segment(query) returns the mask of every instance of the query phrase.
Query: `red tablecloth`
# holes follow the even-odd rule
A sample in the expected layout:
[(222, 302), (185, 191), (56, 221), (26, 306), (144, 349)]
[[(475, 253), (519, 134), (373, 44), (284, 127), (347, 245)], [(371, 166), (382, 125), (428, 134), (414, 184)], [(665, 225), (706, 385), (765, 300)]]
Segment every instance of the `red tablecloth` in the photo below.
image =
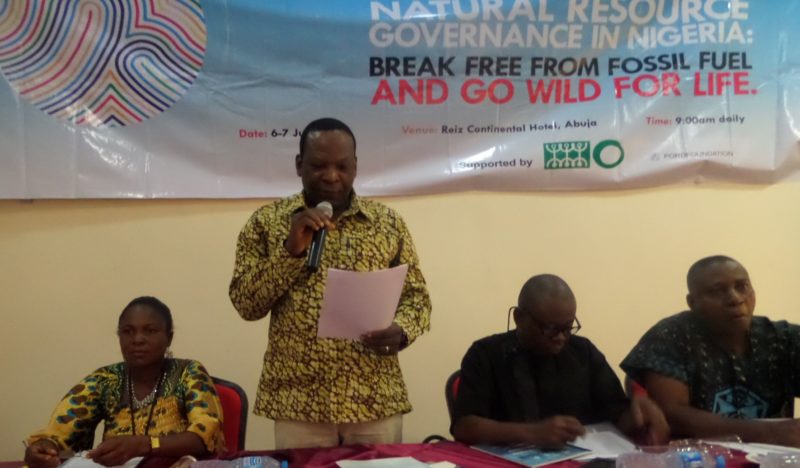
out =
[[(264, 454), (280, 460), (287, 460), (291, 468), (337, 468), (336, 461), (343, 460), (366, 460), (384, 458), (409, 456), (426, 463), (448, 461), (457, 465), (461, 468), (519, 468), (519, 465), (470, 448), (463, 444), (447, 441), (428, 444), (355, 445), (323, 449), (295, 449), (271, 451), (248, 451), (227, 456), (224, 458), (236, 458), (242, 456)], [(758, 466), (746, 460), (743, 453), (738, 452), (728, 461), (727, 468), (753, 467)], [(548, 465), (555, 468), (577, 468), (582, 464), (573, 460)]]
[[(409, 456), (421, 461), (430, 463), (444, 461), (448, 461), (457, 465), (461, 468), (520, 468), (518, 465), (472, 449), (465, 445), (454, 442), (444, 441), (439, 443), (427, 444), (358, 445), (329, 448), (319, 448), (264, 451), (247, 451), (228, 455), (223, 458), (230, 459), (245, 456), (265, 454), (280, 460), (287, 460), (291, 468), (337, 468), (336, 461), (343, 460), (365, 460)], [(176, 459), (166, 458), (150, 458), (143, 461), (138, 468), (166, 468), (173, 464)], [(746, 461), (743, 453), (737, 452), (727, 464), (727, 468), (754, 467), (758, 465)], [(580, 462), (566, 461), (548, 466), (556, 468), (575, 468), (580, 466)], [(20, 461), (0, 462), (0, 468), (19, 468), (24, 464)]]

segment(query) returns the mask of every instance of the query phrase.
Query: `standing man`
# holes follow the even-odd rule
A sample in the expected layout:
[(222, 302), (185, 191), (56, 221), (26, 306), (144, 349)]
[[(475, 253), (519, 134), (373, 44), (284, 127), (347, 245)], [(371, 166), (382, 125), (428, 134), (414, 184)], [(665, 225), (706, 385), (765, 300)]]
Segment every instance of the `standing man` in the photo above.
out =
[(588, 339), (575, 335), (582, 328), (576, 316), (576, 300), (567, 283), (556, 275), (544, 274), (532, 277), (521, 288), (517, 306), (512, 308), (517, 329), (483, 338), (473, 343), (462, 361), (460, 382), (453, 411), (451, 431), (457, 440), (472, 444), (483, 443), (501, 445), (524, 443), (545, 447), (559, 447), (584, 434), (584, 424), (611, 422), (629, 436), (642, 436), (649, 445), (663, 443), (668, 439), (669, 429), (660, 409), (646, 397), (628, 398), (615, 374), (600, 351)]
[[(633, 378), (644, 385), (652, 398), (661, 406), (677, 435), (699, 438), (737, 434), (746, 442), (759, 442), (800, 447), (800, 420), (793, 419), (795, 398), (800, 397), (800, 327), (783, 321), (773, 321), (765, 317), (753, 316), (755, 305), (755, 292), (747, 272), (739, 262), (727, 256), (718, 255), (701, 259), (692, 265), (687, 274), (688, 293), (686, 299), (690, 310), (665, 318), (650, 329), (622, 362), (621, 367)], [(765, 418), (780, 418), (782, 422), (764, 421)]]
[[(236, 262), (229, 293), (235, 307), (244, 320), (259, 320), (272, 311), (265, 359), (253, 413), (275, 419), (275, 448), (320, 447), (359, 443), (399, 443), (402, 435), (402, 415), (412, 410), (396, 355), (429, 328), (431, 304), (412, 239), (402, 218), (388, 207), (356, 195), (352, 187), (357, 171), (356, 142), (351, 129), (338, 119), (324, 118), (309, 123), (300, 136), (300, 152), (295, 158), (296, 171), (302, 182), (302, 192), (258, 209), (243, 228), (237, 241)], [(408, 263), (408, 269), (394, 321), (388, 328), (365, 334), (360, 341), (316, 337), (328, 267), (363, 272), (397, 266)], [(328, 231), (320, 267), (314, 271), (306, 267), (306, 257), (315, 232), (324, 228)], [(317, 206), (323, 202), (332, 204), (332, 215)]]

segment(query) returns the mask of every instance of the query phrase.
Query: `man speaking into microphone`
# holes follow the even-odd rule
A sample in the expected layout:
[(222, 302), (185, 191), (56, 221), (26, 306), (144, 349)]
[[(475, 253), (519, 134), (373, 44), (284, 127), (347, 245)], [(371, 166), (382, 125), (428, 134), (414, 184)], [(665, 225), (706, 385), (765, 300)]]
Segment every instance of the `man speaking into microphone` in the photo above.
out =
[[(253, 412), (275, 420), (275, 448), (320, 447), (364, 443), (400, 443), (402, 434), (402, 415), (412, 410), (396, 355), (429, 328), (431, 303), (411, 237), (402, 218), (383, 204), (357, 196), (352, 188), (357, 171), (356, 140), (350, 128), (338, 119), (324, 118), (309, 123), (300, 136), (300, 152), (295, 158), (296, 171), (302, 182), (302, 192), (258, 209), (249, 219), (238, 237), (234, 272), (229, 291), (233, 305), (244, 320), (259, 320), (272, 312), (264, 364)], [(356, 271), (373, 271), (396, 266), (408, 263), (408, 271), (392, 326), (363, 335), (359, 341), (316, 337), (328, 267)]]

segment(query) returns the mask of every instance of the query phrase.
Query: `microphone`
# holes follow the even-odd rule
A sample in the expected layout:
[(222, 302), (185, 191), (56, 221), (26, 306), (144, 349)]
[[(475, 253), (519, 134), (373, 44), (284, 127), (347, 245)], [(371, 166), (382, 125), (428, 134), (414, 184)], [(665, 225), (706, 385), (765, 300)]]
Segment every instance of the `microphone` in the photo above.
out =
[[(314, 272), (318, 270), (323, 252), (325, 239), (327, 234), (327, 229), (324, 227), (314, 232), (306, 263), (307, 268), (311, 271)], [(333, 217), (333, 208), (331, 203), (327, 201), (322, 201), (315, 207), (323, 212), (329, 217)]]

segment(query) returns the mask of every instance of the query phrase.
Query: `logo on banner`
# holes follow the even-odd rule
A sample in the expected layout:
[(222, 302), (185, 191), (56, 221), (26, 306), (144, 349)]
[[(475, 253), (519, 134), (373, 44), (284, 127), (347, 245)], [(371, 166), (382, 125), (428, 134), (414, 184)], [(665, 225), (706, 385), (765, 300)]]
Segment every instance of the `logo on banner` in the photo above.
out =
[(590, 141), (568, 141), (544, 143), (544, 166), (545, 170), (568, 169), (585, 169), (590, 167), (592, 159), (600, 168), (611, 169), (621, 164), (624, 158), (624, 150), (618, 140), (603, 140), (592, 149)]
[(199, 1), (156, 0), (125, 2), (108, 0), (54, 2), (50, 0), (0, 0), (0, 70), (17, 93), (40, 110), (59, 119), (79, 125), (106, 127), (133, 125), (165, 111), (180, 99), (194, 82), (203, 64), (206, 48), (207, 34), (203, 10)]

